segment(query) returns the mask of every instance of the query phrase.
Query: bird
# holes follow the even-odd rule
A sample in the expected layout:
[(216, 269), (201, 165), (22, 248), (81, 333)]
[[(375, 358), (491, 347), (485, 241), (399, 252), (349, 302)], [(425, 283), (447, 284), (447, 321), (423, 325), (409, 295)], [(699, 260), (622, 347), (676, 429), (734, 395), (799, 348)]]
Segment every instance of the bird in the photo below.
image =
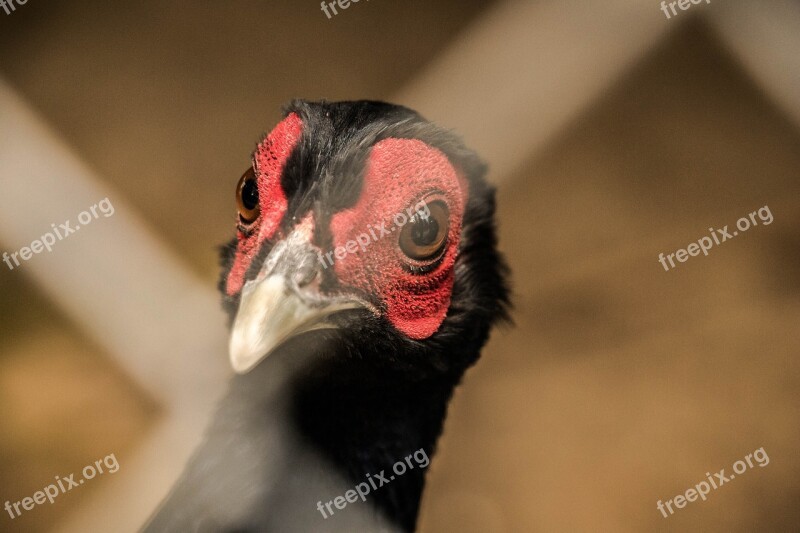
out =
[(229, 357), (235, 373), (202, 439), (172, 490), (143, 527), (144, 531), (407, 531), (416, 529), (427, 469), (443, 429), (449, 403), (466, 370), (477, 361), (494, 325), (510, 321), (510, 272), (497, 242), (495, 188), (486, 181), (487, 164), (456, 135), (405, 106), (370, 100), (332, 102), (295, 99), (284, 106), (281, 121), (256, 144), (249, 167), (236, 184), (236, 236), (221, 247), (219, 288), (230, 326)]

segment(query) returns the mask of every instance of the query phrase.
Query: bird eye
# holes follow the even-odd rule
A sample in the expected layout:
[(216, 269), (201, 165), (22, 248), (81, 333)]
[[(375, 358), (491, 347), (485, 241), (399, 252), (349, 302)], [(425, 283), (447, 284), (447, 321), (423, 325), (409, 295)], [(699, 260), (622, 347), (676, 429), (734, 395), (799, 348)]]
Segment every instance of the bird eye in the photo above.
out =
[(257, 183), (254, 171), (251, 167), (243, 174), (238, 183), (236, 193), (237, 204), (240, 218), (243, 223), (251, 223), (257, 219), (260, 213), (260, 207)]
[(413, 260), (422, 261), (427, 261), (437, 258), (443, 250), (449, 227), (449, 211), (446, 204), (441, 201), (428, 202), (426, 212), (419, 212), (402, 228), (399, 239), (399, 245), (404, 254)]

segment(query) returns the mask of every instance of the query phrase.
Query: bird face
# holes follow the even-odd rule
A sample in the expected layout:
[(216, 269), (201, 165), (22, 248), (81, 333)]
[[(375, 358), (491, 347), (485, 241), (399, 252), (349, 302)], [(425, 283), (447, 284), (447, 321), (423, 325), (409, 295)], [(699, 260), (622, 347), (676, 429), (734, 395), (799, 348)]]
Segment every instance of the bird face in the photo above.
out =
[[(223, 250), (223, 273), (220, 285), (233, 322), (230, 344), (231, 364), (238, 373), (247, 372), (291, 338), (314, 330), (335, 330), (352, 344), (365, 343), (390, 349), (400, 345), (417, 350), (440, 343), (478, 319), (471, 307), (502, 311), (505, 300), (502, 265), (494, 249), (492, 191), (480, 180), (483, 164), (456, 139), (405, 108), (374, 102), (348, 102), (336, 104), (293, 102), (283, 120), (256, 146), (251, 165), (236, 186), (238, 237)], [(495, 260), (486, 280), (494, 296), (472, 287), (471, 275), (490, 264), (486, 259)], [(470, 207), (470, 194), (489, 197), (489, 206)], [(474, 249), (465, 255), (465, 229)], [(489, 257), (469, 263), (482, 249)], [(459, 301), (454, 310), (454, 288)], [(434, 361), (440, 366), (448, 366), (447, 361)]]

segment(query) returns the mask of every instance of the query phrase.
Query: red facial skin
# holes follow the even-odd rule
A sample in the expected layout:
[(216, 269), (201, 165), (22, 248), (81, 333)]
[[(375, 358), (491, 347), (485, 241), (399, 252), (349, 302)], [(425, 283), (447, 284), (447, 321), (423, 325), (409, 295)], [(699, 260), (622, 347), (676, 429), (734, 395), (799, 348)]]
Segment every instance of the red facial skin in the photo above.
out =
[[(369, 244), (354, 253), (348, 253), (333, 265), (341, 283), (379, 296), (385, 306), (387, 317), (394, 327), (412, 339), (426, 339), (438, 330), (449, 307), (454, 278), (454, 266), (460, 237), (463, 212), (467, 195), (466, 185), (443, 153), (419, 140), (389, 138), (375, 144), (368, 160), (361, 195), (354, 207), (333, 215), (330, 228), (333, 238), (333, 246), (345, 248), (348, 241), (356, 241), (358, 235), (370, 235)], [(421, 200), (439, 200), (447, 203), (450, 218), (446, 248), (442, 258), (431, 271), (420, 274), (408, 271), (408, 265), (425, 265), (407, 258), (397, 242), (401, 230), (393, 218), (413, 207)], [(383, 221), (390, 234), (381, 236), (378, 229)], [(371, 227), (378, 239), (371, 238)]]
[[(368, 159), (361, 195), (353, 208), (334, 214), (330, 226), (334, 250), (369, 234), (369, 242), (364, 249), (335, 260), (334, 269), (342, 285), (352, 287), (378, 296), (384, 305), (387, 317), (394, 327), (412, 339), (426, 339), (438, 330), (449, 307), (454, 278), (454, 265), (458, 249), (463, 213), (467, 198), (467, 184), (442, 152), (418, 140), (389, 138), (375, 144)], [(265, 240), (273, 238), (286, 213), (288, 202), (281, 185), (281, 176), (287, 161), (301, 136), (303, 121), (294, 113), (286, 117), (257, 148), (254, 159), (261, 214), (248, 232), (239, 231), (237, 250), (226, 284), (226, 293), (232, 297), (242, 290), (246, 271)], [(408, 208), (414, 209), (421, 201), (442, 201), (447, 204), (450, 216), (446, 247), (433, 269), (423, 273), (412, 273), (407, 266), (426, 266), (426, 263), (412, 260), (403, 253), (398, 243), (401, 228), (394, 220), (395, 215), (408, 217)], [(383, 221), (389, 233), (381, 236), (379, 228)]]
[(254, 158), (260, 208), (260, 216), (254, 223), (254, 230), (248, 234), (238, 231), (238, 244), (233, 265), (227, 279), (226, 291), (229, 296), (237, 294), (243, 287), (245, 274), (257, 252), (265, 240), (273, 237), (286, 212), (288, 202), (281, 185), (281, 178), (285, 164), (300, 138), (302, 130), (302, 122), (298, 114), (292, 113), (279, 123), (267, 137), (258, 145)]

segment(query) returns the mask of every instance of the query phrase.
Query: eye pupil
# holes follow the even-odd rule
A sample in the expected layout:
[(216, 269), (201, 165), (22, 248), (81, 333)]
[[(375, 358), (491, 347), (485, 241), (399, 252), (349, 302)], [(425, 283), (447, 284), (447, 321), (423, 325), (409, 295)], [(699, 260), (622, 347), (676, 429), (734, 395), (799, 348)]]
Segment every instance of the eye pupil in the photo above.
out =
[(236, 197), (240, 221), (246, 224), (250, 224), (256, 220), (260, 214), (259, 197), (256, 177), (253, 169), (249, 168), (241, 177), (236, 188)]
[(255, 180), (246, 180), (242, 189), (242, 202), (245, 208), (249, 210), (254, 210), (258, 206), (259, 200), (258, 189)]
[(436, 241), (439, 230), (439, 223), (431, 217), (425, 218), (420, 217), (420, 220), (412, 225), (411, 232), (411, 238), (414, 244), (418, 246), (429, 246)]
[[(402, 228), (398, 244), (403, 253), (411, 260), (421, 262), (429, 262), (432, 266), (445, 250), (449, 225), (449, 211), (446, 203), (441, 200), (434, 200), (427, 203), (425, 213), (419, 212), (410, 219), (409, 223)], [(415, 263), (414, 268), (428, 268), (419, 265)]]

